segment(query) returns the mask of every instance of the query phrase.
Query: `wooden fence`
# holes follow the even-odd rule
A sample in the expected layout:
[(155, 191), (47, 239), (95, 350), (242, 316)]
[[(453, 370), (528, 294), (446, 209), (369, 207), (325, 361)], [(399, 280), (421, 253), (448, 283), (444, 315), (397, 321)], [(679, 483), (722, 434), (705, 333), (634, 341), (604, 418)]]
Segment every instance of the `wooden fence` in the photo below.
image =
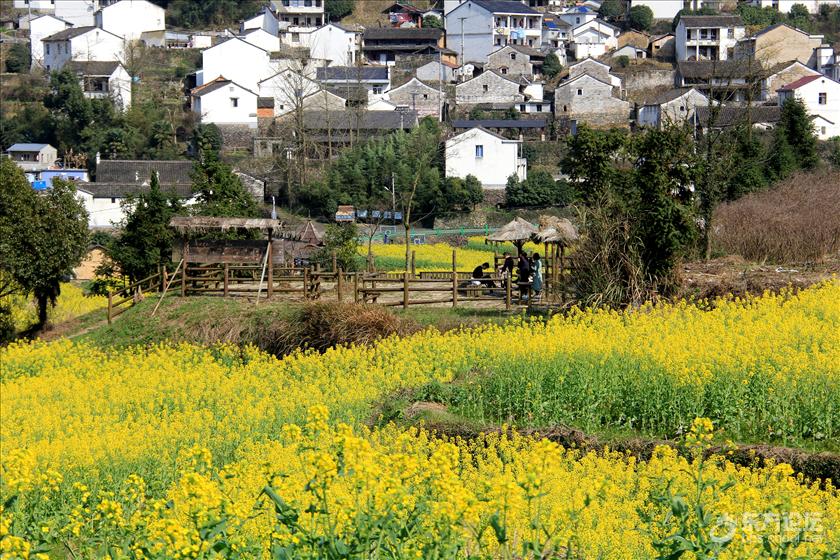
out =
[(563, 303), (568, 295), (567, 278), (573, 267), (570, 259), (566, 258), (562, 267), (556, 266), (548, 259), (545, 265), (543, 290), (538, 298), (532, 298), (530, 282), (518, 283), (509, 277), (494, 274), (478, 280), (472, 279), (471, 273), (455, 270), (456, 255), (453, 250), (453, 269), (448, 271), (392, 272), (344, 272), (333, 263), (335, 272), (320, 270), (317, 266), (309, 268), (280, 267), (250, 264), (221, 263), (205, 264), (180, 262), (174, 273), (168, 273), (166, 269), (108, 295), (108, 322), (151, 293), (173, 291), (184, 297), (192, 295), (207, 295), (227, 297), (254, 297), (256, 302), (281, 296), (291, 300), (330, 300), (407, 307), (415, 305), (444, 304), (457, 305), (495, 302), (509, 311), (514, 305), (531, 304), (536, 299), (541, 303)]

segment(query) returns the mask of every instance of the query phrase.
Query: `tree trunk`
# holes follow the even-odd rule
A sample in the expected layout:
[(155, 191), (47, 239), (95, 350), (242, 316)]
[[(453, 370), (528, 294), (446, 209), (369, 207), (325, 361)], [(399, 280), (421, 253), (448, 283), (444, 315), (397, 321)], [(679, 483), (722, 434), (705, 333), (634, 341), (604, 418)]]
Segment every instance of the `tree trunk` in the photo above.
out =
[(49, 299), (47, 295), (38, 293), (40, 294), (36, 294), (36, 300), (38, 308), (38, 326), (42, 327), (47, 324), (48, 317), (47, 313), (48, 309)]

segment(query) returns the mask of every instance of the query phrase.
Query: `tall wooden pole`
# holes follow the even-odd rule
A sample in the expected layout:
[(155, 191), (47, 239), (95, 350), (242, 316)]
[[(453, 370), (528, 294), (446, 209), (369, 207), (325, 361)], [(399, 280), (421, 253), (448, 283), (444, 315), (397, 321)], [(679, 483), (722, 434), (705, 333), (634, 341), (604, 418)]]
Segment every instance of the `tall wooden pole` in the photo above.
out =
[(409, 302), (409, 273), (407, 270), (404, 272), (403, 283), (403, 309), (407, 309)]
[(453, 250), (452, 255), (452, 306), (453, 308), (457, 307), (458, 301), (457, 286), (458, 288), (457, 267), (456, 254), (456, 250)]
[(342, 301), (343, 277), (343, 273), (341, 269), (336, 269), (336, 274), (337, 276), (336, 281), (337, 299), (340, 304)]

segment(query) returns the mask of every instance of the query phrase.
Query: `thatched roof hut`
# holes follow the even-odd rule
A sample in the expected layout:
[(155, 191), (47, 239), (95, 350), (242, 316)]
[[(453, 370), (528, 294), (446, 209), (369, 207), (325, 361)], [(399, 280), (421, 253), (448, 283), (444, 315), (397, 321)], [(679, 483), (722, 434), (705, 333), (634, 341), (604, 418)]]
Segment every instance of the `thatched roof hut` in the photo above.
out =
[(540, 216), (540, 228), (533, 236), (535, 243), (552, 244), (558, 244), (566, 247), (572, 244), (579, 239), (579, 234), (577, 228), (568, 219), (551, 216)]
[(253, 230), (259, 230), (265, 233), (278, 232), (283, 225), (279, 220), (258, 218), (236, 218), (201, 216), (174, 216), (168, 224), (182, 235), (187, 233), (202, 234), (214, 231), (225, 231), (238, 229)]
[(486, 238), (487, 241), (497, 243), (510, 242), (514, 244), (521, 253), (523, 245), (539, 230), (535, 226), (522, 218), (518, 217), (513, 220)]

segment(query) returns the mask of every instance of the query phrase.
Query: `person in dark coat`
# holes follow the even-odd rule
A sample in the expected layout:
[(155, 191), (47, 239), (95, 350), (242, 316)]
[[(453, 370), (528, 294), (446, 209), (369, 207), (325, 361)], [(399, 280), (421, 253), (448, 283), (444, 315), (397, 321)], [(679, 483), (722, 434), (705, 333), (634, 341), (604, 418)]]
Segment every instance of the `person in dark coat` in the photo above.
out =
[(531, 271), (531, 263), (527, 256), (524, 252), (520, 252), (518, 262), (518, 277), (517, 281), (520, 291), (520, 299), (523, 299), (528, 294)]
[(485, 270), (489, 269), (490, 266), (489, 263), (485, 262), (474, 269), (472, 273), (472, 279), (481, 279), (485, 277)]
[(500, 270), (500, 277), (512, 277), (514, 268), (514, 260), (509, 252), (503, 253), (504, 261), (502, 266)]

